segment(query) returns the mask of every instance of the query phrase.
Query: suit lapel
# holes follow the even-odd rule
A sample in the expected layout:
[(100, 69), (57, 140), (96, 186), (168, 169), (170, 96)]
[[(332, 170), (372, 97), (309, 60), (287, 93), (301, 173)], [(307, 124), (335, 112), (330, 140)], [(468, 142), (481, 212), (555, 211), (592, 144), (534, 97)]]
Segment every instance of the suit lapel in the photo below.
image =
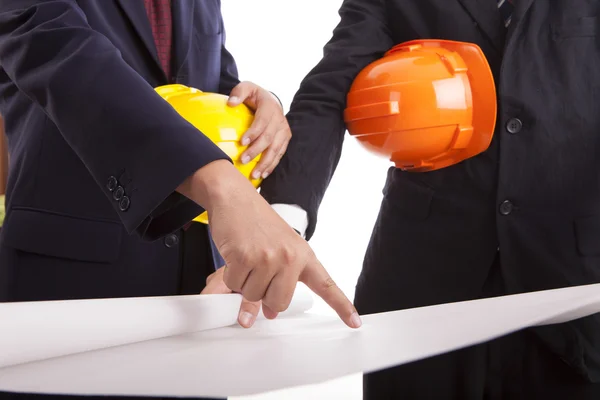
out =
[(514, 0), (514, 6), (513, 15), (511, 19), (511, 24), (506, 36), (506, 41), (507, 45), (509, 44), (511, 39), (519, 28), (523, 18), (529, 10), (532, 5), (534, 0)]
[[(503, 52), (506, 30), (500, 13), (497, 7), (497, 0), (458, 0), (477, 23), (478, 23), (480, 28), (490, 40), (497, 51), (501, 53)], [(517, 0), (517, 2), (524, 0)]]
[(143, 1), (125, 0), (117, 0), (117, 2), (130, 20), (135, 30), (154, 61), (156, 67), (164, 74), (158, 55), (151, 28)]
[(178, 75), (188, 55), (192, 41), (193, 27), (193, 18), (195, 1), (185, 0), (172, 0), (173, 30), (173, 72), (176, 77)]
[(514, 13), (517, 17), (518, 18), (517, 23), (521, 21), (520, 20), (527, 12), (532, 5), (534, 0), (515, 0), (514, 2), (515, 6)]

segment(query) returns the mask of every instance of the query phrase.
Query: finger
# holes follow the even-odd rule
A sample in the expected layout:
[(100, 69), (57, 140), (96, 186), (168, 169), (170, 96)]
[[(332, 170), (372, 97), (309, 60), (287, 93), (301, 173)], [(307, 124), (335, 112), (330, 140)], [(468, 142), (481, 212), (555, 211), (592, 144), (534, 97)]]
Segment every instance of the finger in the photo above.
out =
[(254, 110), (256, 107), (256, 102), (254, 98), (256, 95), (257, 86), (252, 84), (248, 82), (241, 82), (232, 89), (229, 96), (228, 101), (228, 105), (232, 106), (236, 106), (244, 103)]
[(338, 287), (322, 265), (315, 257), (312, 262), (304, 270), (300, 276), (300, 281), (304, 283), (315, 293), (319, 296), (330, 306), (334, 309), (342, 320), (350, 327), (355, 328), (359, 328), (362, 324), (361, 320), (355, 308), (351, 302), (344, 294), (340, 288)]
[(273, 277), (263, 299), (263, 304), (273, 312), (283, 312), (288, 308), (293, 296), (296, 286), (297, 280), (297, 276), (294, 276), (292, 268), (287, 268)]
[[(265, 150), (273, 146), (276, 139), (276, 131), (270, 127), (267, 127), (261, 135), (242, 153), (241, 157), (242, 163), (246, 163), (255, 158), (262, 153), (261, 159), (259, 163), (263, 161), (261, 160), (267, 155)], [(256, 175), (255, 178), (259, 178)]]
[[(261, 169), (262, 173), (262, 178), (265, 179), (272, 173), (279, 164), (285, 153), (287, 149), (288, 142), (284, 142), (279, 148), (279, 149), (276, 153), (276, 155), (270, 165)], [(262, 162), (262, 157), (261, 160)]]
[(207, 277), (206, 279), (206, 283), (207, 285), (212, 281), (215, 279), (221, 280), (222, 282), (222, 278), (224, 270), (223, 267), (225, 266), (221, 266), (221, 268), (219, 268), (214, 272)]
[[(243, 146), (247, 146), (263, 136), (266, 131), (271, 132), (271, 140), (277, 130), (274, 128), (276, 126), (274, 106), (268, 105), (263, 107), (259, 107), (250, 126), (242, 136), (241, 139), (241, 143)], [(242, 157), (242, 162), (244, 163), (248, 162), (261, 152), (251, 152), (247, 148)]]
[(263, 304), (262, 308), (263, 314), (267, 319), (275, 319), (278, 315), (279, 313), (274, 311), (267, 306)]
[(259, 161), (253, 171), (253, 178), (256, 179), (261, 176), (265, 179), (273, 170), (277, 166), (287, 147), (287, 142), (285, 139), (285, 133), (281, 131), (275, 134), (275, 138), (267, 149), (263, 152)]
[(246, 105), (254, 101), (253, 108), (255, 110), (255, 114), (253, 122), (249, 128), (244, 134), (241, 139), (242, 145), (247, 146), (263, 133), (269, 125), (276, 127), (281, 125), (282, 117), (287, 125), (287, 121), (283, 115), (281, 107), (277, 99), (269, 93), (265, 97), (265, 91), (257, 91), (254, 92), (254, 96), (246, 101)]
[(266, 170), (267, 166), (272, 165), (275, 160), (276, 160), (277, 156), (277, 150), (273, 148), (272, 144), (267, 150), (262, 153), (260, 160), (254, 168), (252, 172), (252, 178), (257, 179), (261, 177), (261, 174), (265, 179), (264, 173)]
[(249, 328), (253, 325), (260, 310), (261, 306), (261, 302), (251, 302), (244, 298), (243, 298), (238, 318), (238, 321), (241, 326), (245, 328)]
[(269, 268), (262, 267), (260, 268), (256, 268), (251, 271), (241, 291), (242, 295), (248, 300), (253, 302), (262, 300), (272, 279), (272, 274)]
[(227, 265), (222, 268), (224, 268), (223, 277), (223, 281), (230, 290), (234, 292), (241, 292), (242, 288), (247, 280), (250, 270), (243, 268), (239, 268), (232, 271), (232, 268)]
[(207, 284), (205, 288), (202, 290), (200, 294), (228, 294), (232, 292), (225, 284), (222, 280), (218, 280), (220, 281), (214, 281), (211, 283)]
[(214, 273), (210, 275), (206, 278), (206, 282), (205, 282), (207, 286), (215, 279), (215, 274), (217, 273)]

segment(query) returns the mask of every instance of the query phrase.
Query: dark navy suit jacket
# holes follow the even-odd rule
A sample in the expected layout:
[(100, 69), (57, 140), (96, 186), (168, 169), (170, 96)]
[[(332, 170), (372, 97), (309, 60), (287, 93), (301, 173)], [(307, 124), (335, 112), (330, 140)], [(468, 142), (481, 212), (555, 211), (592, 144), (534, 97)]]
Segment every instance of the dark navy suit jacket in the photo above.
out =
[(3, 0), (0, 4), (0, 113), (4, 118), (10, 153), (7, 211), (0, 242), (0, 301), (159, 295), (179, 294), (182, 255), (177, 243), (182, 238), (181, 227), (204, 210), (175, 191), (176, 187), (196, 170), (217, 159), (229, 159), (210, 140), (179, 116), (152, 88), (169, 83), (181, 83), (207, 91), (227, 94), (239, 82), (234, 60), (224, 47), (225, 34), (218, 0), (173, 0), (173, 77), (165, 76), (158, 59), (143, 0), (36, 0)]

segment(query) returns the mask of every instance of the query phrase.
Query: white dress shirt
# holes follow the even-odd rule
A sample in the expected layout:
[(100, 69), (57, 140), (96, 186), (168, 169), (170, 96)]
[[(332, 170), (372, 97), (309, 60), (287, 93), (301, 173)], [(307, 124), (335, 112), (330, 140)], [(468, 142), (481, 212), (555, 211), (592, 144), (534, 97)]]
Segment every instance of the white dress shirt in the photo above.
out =
[(304, 239), (308, 223), (308, 219), (307, 212), (298, 205), (282, 204), (272, 204), (272, 208), (278, 213), (280, 217), (286, 221), (292, 228), (299, 232)]

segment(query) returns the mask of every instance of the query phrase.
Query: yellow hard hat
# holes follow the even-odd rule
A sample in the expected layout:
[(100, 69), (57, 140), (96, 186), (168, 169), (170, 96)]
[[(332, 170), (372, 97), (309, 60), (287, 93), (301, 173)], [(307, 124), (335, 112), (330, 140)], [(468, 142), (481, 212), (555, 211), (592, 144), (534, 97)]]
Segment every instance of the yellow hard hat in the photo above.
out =
[[(250, 174), (260, 159), (260, 154), (247, 164), (241, 162), (240, 157), (247, 146), (241, 145), (241, 138), (253, 122), (254, 114), (246, 105), (242, 104), (233, 107), (227, 105), (228, 97), (221, 94), (205, 92), (179, 84), (171, 84), (155, 88), (156, 92), (170, 104), (179, 114), (213, 142), (233, 161), (235, 167), (252, 183), (255, 188), (259, 187), (262, 179), (252, 179)], [(206, 211), (194, 219), (195, 221), (208, 224), (208, 216)]]

